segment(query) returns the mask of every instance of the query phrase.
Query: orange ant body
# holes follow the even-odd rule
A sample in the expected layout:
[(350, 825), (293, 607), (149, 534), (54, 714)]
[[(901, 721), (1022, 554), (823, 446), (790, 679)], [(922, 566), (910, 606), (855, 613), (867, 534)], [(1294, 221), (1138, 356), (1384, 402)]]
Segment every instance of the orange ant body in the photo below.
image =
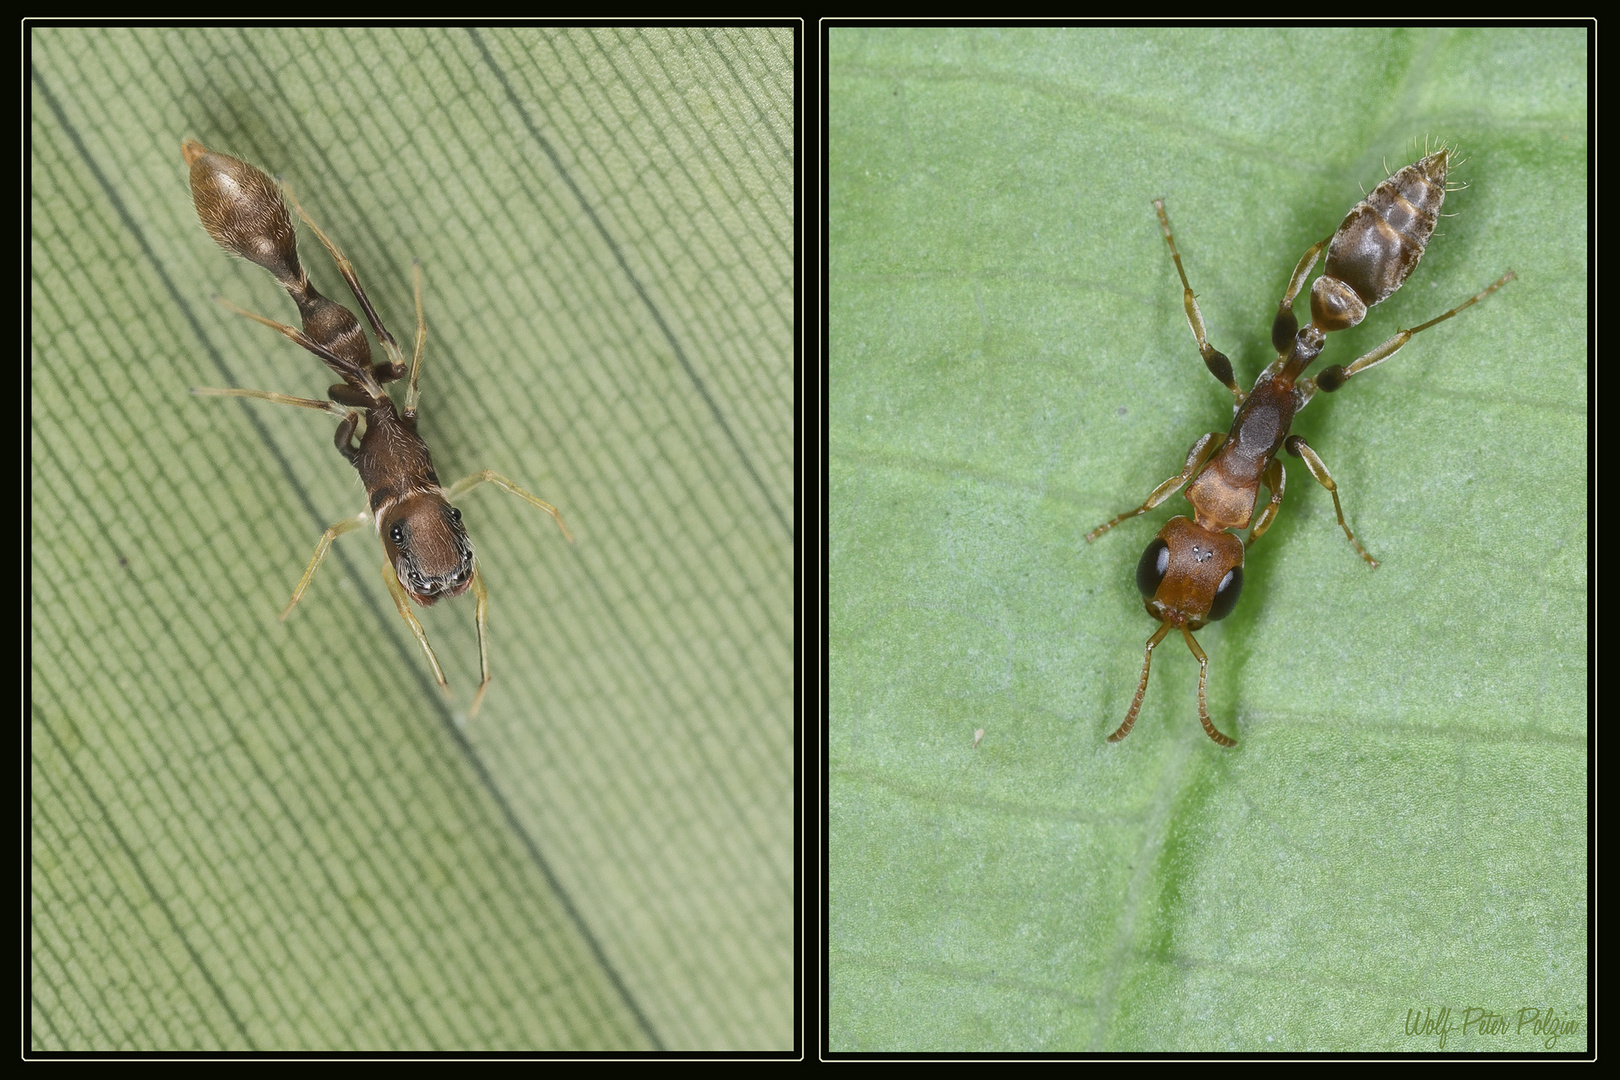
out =
[(409, 602), (424, 606), (473, 590), (482, 679), (467, 714), (476, 716), (490, 680), (485, 632), (488, 598), (467, 532), (451, 500), (483, 482), (492, 482), (550, 514), (571, 544), (573, 539), (556, 508), (489, 469), (475, 473), (446, 488), (440, 485), (428, 448), (417, 431), (420, 366), (426, 337), (420, 263), (413, 272), (417, 333), (402, 412), (382, 386), (408, 374), (401, 350), (362, 289), (351, 263), (293, 199), (294, 209), (333, 257), (390, 361), (373, 364), (368, 341), (353, 312), (315, 291), (298, 259), (295, 234), (282, 193), (266, 173), (234, 157), (207, 150), (193, 139), (181, 143), (197, 213), (206, 230), (223, 249), (260, 265), (273, 275), (299, 307), (303, 331), (246, 311), (216, 297), (235, 313), (271, 327), (323, 360), (341, 379), (322, 401), (257, 390), (193, 388), (199, 395), (248, 397), (327, 412), (341, 419), (334, 440), (337, 449), (357, 470), (368, 495), (369, 509), (328, 527), (281, 618), (286, 619), (301, 598), (334, 539), (373, 520), (385, 550), (383, 576), (397, 608), (425, 652), (440, 687), (450, 693), (443, 671)]
[[(1153, 649), (1172, 628), (1178, 629), (1199, 664), (1198, 703), (1201, 724), (1209, 738), (1224, 747), (1236, 744), (1209, 720), (1205, 692), (1208, 661), (1191, 632), (1231, 613), (1241, 591), (1245, 551), (1272, 525), (1283, 498), (1285, 473), (1277, 451), (1286, 448), (1332, 496), (1339, 524), (1360, 556), (1374, 569), (1378, 565), (1346, 525), (1335, 484), (1325, 464), (1300, 436), (1289, 434), (1293, 418), (1318, 391), (1334, 392), (1353, 376), (1391, 357), (1414, 335), (1458, 314), (1514, 278), (1511, 270), (1481, 292), (1426, 323), (1398, 333), (1347, 366), (1332, 365), (1313, 378), (1303, 373), (1322, 351), (1327, 333), (1348, 329), (1361, 322), (1369, 308), (1396, 292), (1418, 262), (1437, 222), (1452, 152), (1445, 145), (1389, 177), (1353, 208), (1330, 237), (1310, 247), (1298, 263), (1278, 307), (1271, 334), (1277, 357), (1260, 375), (1247, 395), (1235, 384), (1230, 360), (1208, 343), (1204, 323), (1177, 252), (1162, 199), (1153, 203), (1183, 287), (1186, 316), (1206, 367), (1234, 395), (1234, 417), (1229, 431), (1205, 433), (1190, 449), (1182, 472), (1159, 485), (1143, 504), (1104, 523), (1086, 535), (1088, 543), (1122, 521), (1154, 508), (1183, 486), (1195, 517), (1173, 516), (1145, 550), (1135, 573), (1147, 612), (1161, 624), (1147, 641), (1139, 685), (1124, 721), (1108, 740), (1123, 740), (1136, 721), (1146, 691)], [(1324, 249), (1327, 264), (1310, 291), (1311, 322), (1299, 329), (1292, 304)], [(1270, 500), (1254, 520), (1260, 484), (1270, 490)], [(1244, 541), (1231, 532), (1245, 528), (1255, 524)]]

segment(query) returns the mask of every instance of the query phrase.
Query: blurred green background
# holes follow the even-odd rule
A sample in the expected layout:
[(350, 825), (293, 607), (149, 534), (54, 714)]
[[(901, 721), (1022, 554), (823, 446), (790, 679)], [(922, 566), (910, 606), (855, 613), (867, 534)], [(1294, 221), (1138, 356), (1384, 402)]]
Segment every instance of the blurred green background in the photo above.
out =
[[(675, 1048), (783, 1050), (794, 1044), (793, 438), (794, 38), (793, 30), (50, 30), (31, 31), (31, 1044), (34, 1049)], [(571, 549), (546, 516), (486, 484), (462, 503), (490, 594), (491, 689), (477, 721), (460, 726), (478, 675), (471, 599), (420, 612), (457, 696), (447, 703), (383, 587), (375, 535), (342, 537), (294, 615), (275, 621), (324, 526), (365, 506), (355, 472), (331, 449), (331, 418), (261, 403), (189, 397), (190, 385), (247, 386), (320, 397), (331, 375), (307, 353), (210, 302), (213, 292), (279, 320), (295, 311), (267, 274), (218, 250), (197, 225), (179, 147), (186, 135), (281, 174), (349, 257), (397, 337), (411, 335), (410, 260), (423, 260), (428, 331), (422, 426), (445, 482), (489, 466), (558, 505), (580, 541)], [(308, 235), (302, 253), (319, 288), (349, 303), (332, 263)]]
[[(1409, 1015), (1453, 1010), (1446, 1050), (1577, 1051), (1587, 1045), (1587, 214), (1587, 38), (1582, 30), (835, 29), (830, 32), (830, 424), (829, 1047), (837, 1049), (1433, 1051), (1440, 1035), (1407, 1033)], [(1352, 526), (1383, 566), (1371, 572), (1343, 539), (1328, 496), (1293, 458), (1282, 515), (1250, 554), (1244, 595), (1231, 617), (1202, 631), (1213, 719), (1240, 743), (1221, 751), (1196, 723), (1197, 666), (1179, 640), (1165, 641), (1133, 735), (1108, 745), (1134, 691), (1151, 623), (1132, 582), (1138, 556), (1181, 497), (1087, 546), (1083, 535), (1174, 474), (1197, 436), (1230, 423), (1230, 397), (1199, 362), (1151, 200), (1164, 197), (1213, 342), (1231, 356), (1245, 387), (1270, 358), (1269, 323), (1292, 266), (1371, 187), (1441, 138), (1462, 147), (1441, 229), (1409, 283), (1354, 330), (1330, 338), (1323, 364), (1347, 360), (1456, 304), (1513, 267), (1519, 279), (1332, 397), (1320, 395), (1295, 425), (1333, 470)], [(1520, 1024), (1531, 1008), (1574, 1023), (1557, 1041)], [(1506, 1033), (1460, 1029), (1470, 1006), (1506, 1015)]]

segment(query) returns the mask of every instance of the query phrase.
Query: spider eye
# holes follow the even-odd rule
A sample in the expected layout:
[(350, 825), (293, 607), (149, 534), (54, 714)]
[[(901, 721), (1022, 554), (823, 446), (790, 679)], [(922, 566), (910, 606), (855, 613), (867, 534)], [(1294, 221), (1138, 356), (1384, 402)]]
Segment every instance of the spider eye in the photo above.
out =
[(1155, 595), (1167, 572), (1169, 563), (1168, 545), (1165, 540), (1156, 537), (1148, 546), (1139, 561), (1136, 573), (1136, 580), (1139, 591), (1144, 598), (1150, 599)]
[(1233, 610), (1241, 592), (1243, 572), (1241, 567), (1235, 567), (1228, 571), (1217, 587), (1208, 618), (1211, 622), (1222, 619)]
[(449, 510), (450, 515), (455, 521), (460, 522), (462, 518), (461, 512), (456, 507), (450, 507)]
[(404, 531), (401, 525), (397, 523), (390, 528), (390, 538), (396, 547), (403, 547), (404, 543)]

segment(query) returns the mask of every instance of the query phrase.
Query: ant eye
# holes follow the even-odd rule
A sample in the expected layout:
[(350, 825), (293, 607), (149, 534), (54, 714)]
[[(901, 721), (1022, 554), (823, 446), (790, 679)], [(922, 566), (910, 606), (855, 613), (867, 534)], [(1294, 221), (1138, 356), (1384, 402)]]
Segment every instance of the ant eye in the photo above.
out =
[(395, 523), (390, 530), (390, 537), (393, 543), (398, 547), (403, 547), (404, 543), (404, 531), (401, 525)]
[(1242, 567), (1233, 567), (1223, 578), (1217, 588), (1208, 618), (1211, 621), (1223, 619), (1233, 610), (1241, 592), (1242, 582)]
[(1169, 563), (1168, 544), (1161, 538), (1155, 538), (1148, 546), (1141, 557), (1136, 572), (1137, 587), (1144, 598), (1150, 599), (1155, 595), (1168, 569)]

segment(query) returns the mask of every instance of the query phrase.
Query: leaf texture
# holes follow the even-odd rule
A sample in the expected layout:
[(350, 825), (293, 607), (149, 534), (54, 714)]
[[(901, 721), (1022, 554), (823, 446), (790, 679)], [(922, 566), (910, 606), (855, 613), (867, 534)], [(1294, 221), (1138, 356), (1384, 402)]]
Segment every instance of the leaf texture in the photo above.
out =
[[(31, 31), (31, 1042), (35, 1049), (787, 1049), (794, 1041), (794, 30), (56, 29)], [(320, 398), (330, 373), (286, 340), (209, 302), (213, 293), (281, 321), (295, 311), (267, 274), (218, 250), (198, 227), (178, 146), (187, 135), (277, 173), (347, 254), (396, 337), (412, 337), (411, 259), (423, 261), (428, 325), (421, 424), (444, 480), (491, 467), (558, 505), (580, 541), (571, 549), (547, 516), (485, 484), (461, 505), (490, 591), (491, 686), (481, 715), (462, 722), (479, 672), (470, 598), (421, 612), (456, 695), (447, 702), (384, 589), (372, 530), (341, 538), (293, 616), (276, 621), (323, 527), (365, 506), (355, 473), (331, 448), (331, 418), (261, 402), (189, 397), (188, 386), (242, 386)], [(307, 233), (300, 250), (318, 288), (349, 303), (332, 262)]]
[[(829, 1036), (831, 1050), (1391, 1051), (1440, 1049), (1438, 1035), (1407, 1033), (1409, 1010), (1489, 1008), (1512, 1019), (1509, 1033), (1455, 1032), (1444, 1048), (1523, 1053), (1585, 1048), (1588, 928), (1587, 39), (1582, 29), (833, 29), (829, 45)], [(1122, 744), (1103, 741), (1126, 715), (1152, 629), (1132, 581), (1136, 560), (1165, 519), (1188, 510), (1181, 496), (1087, 545), (1084, 535), (1176, 473), (1197, 437), (1229, 426), (1231, 397), (1200, 364), (1152, 200), (1163, 197), (1212, 338), (1247, 385), (1270, 359), (1269, 324), (1294, 263), (1387, 173), (1421, 157), (1425, 138), (1461, 145), (1445, 219), (1412, 278), (1353, 331), (1331, 336), (1321, 364), (1343, 363), (1463, 300), (1512, 267), (1519, 279), (1301, 413), (1296, 426), (1332, 469), (1351, 525), (1383, 565), (1371, 572), (1344, 540), (1328, 497), (1294, 457), (1280, 517), (1249, 554), (1245, 593), (1230, 617), (1201, 631), (1213, 720), (1240, 742), (1221, 751), (1198, 729), (1195, 663), (1174, 635), (1157, 651), (1140, 721)], [(1562, 1038), (1519, 1027), (1523, 1008), (1576, 1022)]]

